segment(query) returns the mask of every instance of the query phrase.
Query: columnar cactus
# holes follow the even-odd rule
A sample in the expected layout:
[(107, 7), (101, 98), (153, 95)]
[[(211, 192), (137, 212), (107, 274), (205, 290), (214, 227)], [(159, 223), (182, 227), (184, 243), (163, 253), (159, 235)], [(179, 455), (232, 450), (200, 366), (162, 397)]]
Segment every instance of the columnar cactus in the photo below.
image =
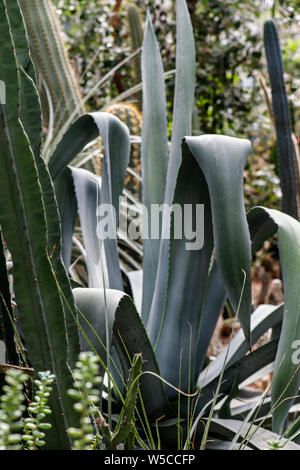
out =
[(272, 93), (272, 101), (277, 140), (277, 151), (280, 181), (282, 192), (282, 210), (297, 219), (299, 219), (300, 198), (299, 183), (297, 188), (297, 181), (299, 177), (296, 172), (295, 158), (292, 137), (292, 132), (290, 120), (289, 108), (284, 79), (284, 71), (280, 44), (275, 24), (273, 20), (267, 20), (264, 25), (264, 42)]
[[(142, 47), (143, 39), (143, 32), (142, 25), (139, 12), (136, 6), (132, 5), (128, 9), (128, 18), (130, 30), (130, 34), (132, 51), (133, 52), (137, 50)], [(135, 58), (135, 73), (137, 83), (141, 83), (142, 79), (141, 70), (141, 57), (139, 53)], [(140, 91), (137, 95), (137, 100), (138, 100), (137, 104), (139, 111), (142, 111), (142, 107), (143, 101), (142, 92)]]
[(43, 91), (43, 95), (45, 102), (43, 109), (45, 118), (48, 114), (47, 109), (48, 105), (45, 90), (46, 87), (50, 95), (54, 110), (55, 124), (55, 131), (60, 128), (67, 118), (77, 109), (79, 116), (83, 111), (79, 87), (73, 70), (69, 61), (68, 54), (63, 40), (62, 33), (58, 17), (50, 0), (19, 0), (26, 26), (30, 43), (30, 49), (39, 77)]

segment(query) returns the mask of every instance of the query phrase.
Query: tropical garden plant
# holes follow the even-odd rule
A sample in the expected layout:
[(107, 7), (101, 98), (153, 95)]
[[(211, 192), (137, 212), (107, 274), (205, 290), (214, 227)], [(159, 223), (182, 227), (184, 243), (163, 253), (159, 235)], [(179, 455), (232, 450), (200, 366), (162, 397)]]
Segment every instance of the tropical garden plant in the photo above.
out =
[[(264, 448), (276, 444), (295, 449), (300, 420), (293, 420), (294, 406), (298, 398), (300, 379), (299, 365), (295, 359), (295, 346), (300, 337), (300, 302), (298, 284), (300, 265), (300, 224), (296, 219), (280, 211), (256, 206), (246, 214), (243, 197), (243, 170), (252, 145), (248, 140), (220, 135), (191, 136), (196, 70), (193, 33), (186, 1), (176, 1), (177, 26), (176, 71), (171, 141), (169, 144), (163, 65), (149, 14), (147, 18), (142, 48), (143, 120), (141, 141), (142, 203), (150, 212), (153, 205), (163, 205), (161, 229), (157, 238), (143, 239), (143, 269), (136, 272), (122, 272), (118, 256), (117, 231), (119, 220), (108, 220), (114, 231), (113, 236), (105, 238), (99, 228), (101, 206), (113, 207), (118, 214), (130, 153), (130, 135), (128, 129), (116, 116), (103, 112), (84, 114), (58, 132), (54, 144), (48, 141), (45, 156), (41, 153), (44, 137), (38, 85), (18, 0), (0, 0), (0, 80), (6, 84), (6, 97), (2, 96), (0, 112), (0, 218), (2, 247), (0, 254), (1, 294), (0, 339), (5, 341), (8, 361), (13, 363), (18, 356), (29, 362), (35, 372), (50, 371), (56, 377), (49, 400), (51, 412), (45, 442), (48, 449), (69, 449), (75, 439), (75, 447), (98, 446), (91, 439), (87, 415), (92, 414), (106, 448), (117, 448), (121, 443), (127, 448), (205, 449), (213, 436), (217, 446)], [(251, 296), (251, 255), (277, 231), (286, 304), (278, 306), (262, 305), (253, 312)], [(182, 229), (183, 237), (176, 237), (173, 212), (169, 218), (167, 207), (174, 204), (180, 207), (203, 205), (204, 245), (196, 250), (185, 248), (194, 241)], [(207, 364), (207, 351), (226, 298), (242, 327), (224, 352), (212, 364)], [(94, 351), (100, 364), (101, 388), (100, 424), (87, 403), (97, 399), (96, 390), (73, 386), (73, 376), (93, 376), (95, 362), (75, 364), (80, 351)], [(272, 391), (238, 409), (231, 406), (231, 400), (242, 392), (238, 387), (267, 369), (273, 371)], [(88, 272), (88, 287), (82, 287), (69, 277), (73, 234), (78, 212), (84, 247), (80, 249)], [(103, 154), (101, 177), (74, 164), (79, 154), (93, 143), (101, 134)], [(273, 332), (271, 340), (257, 349), (251, 347), (271, 327)], [(13, 267), (13, 289), (9, 289), (6, 258), (10, 254)], [(141, 210), (139, 202), (135, 201), (136, 212)], [(267, 430), (271, 417), (273, 431)], [(80, 402), (74, 409), (74, 398)]]

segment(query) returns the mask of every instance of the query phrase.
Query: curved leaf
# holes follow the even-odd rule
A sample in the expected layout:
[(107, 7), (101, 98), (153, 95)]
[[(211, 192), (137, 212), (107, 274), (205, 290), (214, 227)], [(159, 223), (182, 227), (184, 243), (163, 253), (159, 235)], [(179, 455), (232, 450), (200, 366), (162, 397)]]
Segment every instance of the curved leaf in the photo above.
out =
[(130, 151), (130, 139), (128, 129), (117, 117), (109, 113), (103, 112), (96, 112), (83, 115), (74, 122), (57, 146), (49, 161), (49, 170), (54, 182), (60, 174), (84, 148), (87, 144), (101, 135), (104, 149), (104, 154), (102, 174), (103, 180), (103, 190), (106, 194), (105, 203), (109, 203), (108, 199), (112, 198), (114, 206), (118, 208), (119, 200), (119, 195), (122, 191), (129, 159)]
[[(122, 193), (130, 152), (130, 141), (128, 129), (118, 118), (106, 112), (87, 114), (79, 118), (71, 127), (58, 145), (49, 163), (49, 169), (54, 179), (60, 177), (65, 179), (67, 175), (61, 176), (62, 171), (85, 146), (90, 141), (101, 135), (104, 151), (101, 180), (86, 170), (70, 167), (72, 173), (86, 252), (89, 277), (89, 286), (96, 288), (104, 286), (117, 289), (123, 289), (118, 257), (116, 229), (119, 213), (119, 199)], [(110, 212), (107, 216), (114, 227), (114, 233), (103, 239), (98, 229), (98, 212), (99, 204), (114, 206), (116, 219), (112, 221)], [(61, 219), (63, 224), (63, 233), (68, 239), (65, 243), (66, 255), (69, 259), (70, 247), (70, 242), (74, 213), (71, 213), (71, 221), (61, 213)], [(75, 204), (71, 192), (68, 206), (74, 210)], [(59, 196), (60, 206), (63, 207), (63, 202)]]
[[(164, 307), (162, 315), (154, 299), (147, 326), (152, 344), (157, 344), (156, 352), (163, 376), (172, 383), (179, 383), (179, 360), (182, 353), (182, 370), (181, 385), (186, 388), (190, 380), (194, 385), (205, 357), (204, 345), (208, 347), (209, 341), (224, 301), (225, 294), (223, 285), (236, 310), (240, 298), (244, 280), (243, 270), (247, 273), (246, 285), (242, 299), (239, 317), (249, 340), (250, 334), (251, 290), (250, 259), (250, 240), (243, 200), (243, 169), (250, 146), (248, 141), (224, 136), (203, 136), (186, 138), (183, 144), (183, 159), (177, 180), (174, 202), (184, 209), (188, 203), (195, 209), (196, 204), (203, 204), (204, 216), (197, 228), (197, 237), (200, 247), (186, 246), (188, 241), (185, 237), (176, 237), (172, 225), (167, 284), (164, 300)], [(215, 243), (216, 263), (211, 279), (207, 282), (213, 247), (213, 238)], [(198, 350), (198, 339), (204, 338), (202, 345)], [(173, 215), (173, 223), (178, 231), (178, 223)], [(238, 232), (231, 229), (236, 226), (242, 227)]]
[[(243, 422), (238, 420), (224, 419), (219, 419), (213, 418), (211, 424), (210, 430), (215, 434), (225, 436), (229, 439), (232, 440), (242, 427), (241, 437), (246, 439), (246, 445), (256, 450), (270, 450), (270, 446), (268, 445), (268, 441), (278, 441), (281, 436), (261, 427), (256, 426), (252, 424), (248, 424), (243, 426)], [(300, 446), (286, 439), (282, 439), (281, 442), (284, 445), (283, 450), (300, 450)]]
[[(221, 398), (232, 390), (233, 385), (240, 385), (249, 377), (250, 377), (259, 370), (263, 368), (274, 361), (276, 354), (278, 343), (278, 339), (275, 339), (248, 354), (225, 369), (222, 382), (219, 393), (222, 394)], [(204, 386), (203, 387), (199, 380), (199, 387), (201, 391), (200, 397), (197, 406), (197, 410), (200, 412), (203, 407), (211, 400), (212, 400), (219, 381), (218, 375), (216, 378)]]
[(59, 175), (55, 182), (55, 192), (60, 216), (62, 233), (62, 256), (64, 264), (67, 270), (69, 269), (71, 261), (72, 247), (72, 241), (78, 208), (72, 174), (70, 168), (66, 168), (64, 172)]
[(291, 398), (297, 395), (300, 387), (300, 374), (299, 365), (293, 358), (296, 341), (299, 341), (300, 335), (300, 290), (298, 285), (300, 272), (300, 223), (293, 218), (276, 210), (268, 209), (261, 207), (257, 207), (248, 212), (248, 218), (249, 226), (256, 227), (259, 221), (260, 229), (254, 243), (259, 245), (264, 238), (267, 238), (277, 230), (278, 232), (278, 244), (285, 300), (283, 321), (281, 333), (274, 369), (274, 375), (272, 385), (272, 397), (273, 403), (282, 402), (274, 411), (273, 416), (273, 428), (275, 432), (280, 432), (293, 401)]
[(98, 227), (98, 208), (102, 203), (102, 188), (101, 179), (87, 170), (70, 167), (74, 183), (77, 202), (86, 254), (86, 258), (89, 280), (89, 287), (94, 288), (99, 288), (108, 287), (121, 290), (123, 289), (123, 285), (119, 263), (116, 232), (114, 231), (113, 237), (102, 239)]
[[(172, 222), (167, 289), (163, 314), (152, 311), (149, 316), (148, 329), (152, 343), (157, 345), (156, 353), (163, 377), (177, 387), (180, 380), (182, 389), (187, 391), (189, 380), (194, 383), (192, 371), (198, 346), (197, 340), (201, 318), (201, 313), (213, 246), (213, 241), (211, 215), (209, 195), (205, 179), (197, 162), (185, 147), (182, 164), (179, 172), (175, 194), (174, 203), (183, 208), (188, 204), (195, 208), (195, 204), (203, 204), (204, 216), (200, 222), (202, 231), (204, 223), (204, 248), (187, 250), (187, 245), (192, 241), (186, 238), (184, 229), (187, 221), (183, 216), (180, 222), (175, 212)], [(179, 227), (182, 229), (183, 239), (176, 237), (174, 227), (177, 231)], [(180, 379), (179, 374), (179, 363), (182, 355), (182, 371)], [(191, 353), (192, 363), (189, 364), (190, 344), (191, 338)], [(175, 391), (171, 389), (167, 393), (174, 395)]]
[[(245, 163), (250, 150), (250, 141), (219, 135), (206, 135), (199, 137), (192, 137), (186, 138), (186, 144), (203, 171), (208, 187), (211, 201), (216, 262), (221, 274), (225, 289), (233, 307), (236, 312), (241, 298), (241, 302), (239, 310), (239, 319), (248, 342), (251, 343), (250, 332), (251, 297), (251, 280), (250, 263), (251, 259), (250, 244), (250, 238), (244, 205), (243, 190), (243, 172)], [(245, 286), (243, 290), (244, 272), (246, 276)]]
[[(142, 354), (143, 362), (143, 371), (150, 371), (159, 375), (160, 374), (154, 353), (139, 315), (136, 310), (132, 300), (125, 294), (119, 291), (107, 289), (84, 289), (78, 288), (73, 290), (76, 303), (81, 312), (91, 324), (104, 345), (106, 344), (106, 317), (108, 320), (108, 330), (110, 335), (112, 335), (112, 341), (119, 354), (123, 369), (127, 376), (130, 365), (130, 361), (127, 355), (127, 352), (132, 359), (135, 354)], [(162, 383), (161, 381), (152, 375), (144, 374), (141, 378), (140, 386), (144, 402), (149, 418), (158, 418), (162, 412), (166, 412), (167, 400)], [(92, 344), (104, 362), (106, 362), (106, 351), (83, 318), (80, 321), (83, 328)], [(90, 348), (83, 340), (82, 344), (83, 348)]]

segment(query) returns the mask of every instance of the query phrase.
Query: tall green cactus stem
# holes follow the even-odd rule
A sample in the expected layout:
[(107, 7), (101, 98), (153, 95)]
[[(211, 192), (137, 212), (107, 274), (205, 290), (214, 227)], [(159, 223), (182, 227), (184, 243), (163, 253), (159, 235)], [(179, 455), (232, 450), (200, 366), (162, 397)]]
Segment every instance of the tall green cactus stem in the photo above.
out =
[[(143, 41), (143, 31), (142, 24), (139, 12), (136, 6), (132, 5), (128, 7), (128, 19), (129, 23), (132, 53), (142, 47)], [(136, 84), (141, 83), (142, 79), (141, 68), (141, 54), (136, 55), (134, 60), (135, 62)], [(137, 93), (137, 104), (139, 111), (142, 111), (143, 100), (142, 91)]]
[(297, 178), (295, 164), (295, 157), (294, 153), (288, 101), (284, 79), (284, 71), (280, 44), (275, 24), (273, 20), (267, 20), (264, 25), (264, 42), (272, 93), (272, 101), (277, 140), (277, 150), (280, 182), (282, 193), (282, 210), (297, 219), (300, 219), (300, 196), (299, 185), (297, 186)]
[[(45, 211), (47, 230), (47, 252), (52, 264), (58, 284), (63, 292), (67, 302), (65, 306), (66, 318), (66, 324), (68, 336), (68, 360), (70, 367), (74, 367), (79, 351), (79, 342), (77, 326), (69, 312), (70, 307), (76, 313), (74, 301), (69, 280), (61, 259), (61, 234), (59, 228), (59, 215), (52, 182), (49, 173), (48, 169), (41, 155), (42, 135), (42, 127), (41, 108), (39, 98), (36, 87), (36, 77), (34, 67), (29, 52), (24, 25), (19, 10), (18, 3), (16, 3), (12, 18), (16, 17), (15, 21), (12, 20), (12, 32), (16, 45), (16, 55), (21, 70), (20, 77), (20, 117), (31, 146), (35, 159), (39, 176), (39, 180), (42, 190), (42, 195)], [(17, 34), (24, 38), (24, 42), (18, 41)], [(10, 12), (13, 6), (10, 6)]]
[[(78, 115), (82, 114), (83, 110), (79, 88), (75, 75), (70, 63), (65, 45), (62, 36), (62, 32), (59, 21), (53, 6), (50, 0), (19, 0), (27, 29), (30, 45), (31, 52), (40, 80), (45, 83), (49, 91), (54, 110), (54, 136), (61, 126), (74, 111), (78, 107)], [(43, 110), (45, 115), (47, 116), (47, 111)]]
[[(51, 185), (48, 173), (42, 169), (41, 159), (36, 159), (40, 132), (40, 119), (36, 122), (38, 114), (37, 91), (30, 75), (33, 71), (28, 52), (28, 46), (18, 2), (0, 0), (0, 46), (1, 56), (0, 79), (6, 83), (7, 104), (1, 104), (0, 110), (0, 223), (13, 262), (15, 295), (29, 358), (35, 371), (51, 370), (57, 379), (50, 402), (53, 413), (51, 417), (52, 428), (48, 436), (48, 448), (53, 449), (68, 449), (70, 444), (66, 431), (67, 427), (78, 422), (67, 392), (72, 383), (72, 377), (68, 363), (72, 338), (67, 336), (67, 328), (71, 329), (64, 310), (55, 270), (59, 271), (66, 290), (67, 285), (59, 268), (57, 247), (50, 245), (54, 233), (48, 232), (48, 225), (54, 231), (53, 206), (47, 215), (51, 198)], [(48, 194), (44, 200), (41, 188), (47, 188)]]

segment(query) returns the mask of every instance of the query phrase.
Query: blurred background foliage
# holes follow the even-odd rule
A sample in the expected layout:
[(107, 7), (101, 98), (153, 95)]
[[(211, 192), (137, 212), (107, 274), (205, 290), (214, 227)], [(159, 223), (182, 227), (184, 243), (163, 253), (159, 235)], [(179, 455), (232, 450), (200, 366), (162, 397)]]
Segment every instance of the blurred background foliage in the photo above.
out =
[[(278, 27), (282, 48), (293, 130), (299, 142), (300, 134), (299, 114), (300, 102), (300, 0), (239, 0), (187, 0), (195, 35), (197, 59), (197, 82), (193, 130), (194, 134), (215, 133), (248, 137), (254, 146), (245, 171), (245, 198), (247, 206), (262, 205), (278, 208), (280, 204), (280, 191), (277, 169), (275, 136), (270, 106), (268, 77), (263, 49), (262, 24), (270, 15), (274, 18)], [(70, 57), (80, 84), (82, 95), (86, 96), (99, 80), (132, 52), (132, 41), (128, 17), (128, 6), (137, 6), (143, 26), (147, 8), (150, 8), (164, 63), (165, 71), (173, 70), (175, 62), (175, 5), (173, 0), (53, 0), (61, 21)], [(122, 93), (139, 82), (133, 60), (126, 64), (114, 74), (113, 78), (101, 86), (87, 103), (91, 110), (104, 109)], [(174, 85), (174, 76), (170, 75), (167, 82), (167, 104), (171, 115)], [(125, 100), (137, 105), (137, 95)], [(173, 123), (169, 120), (170, 130)]]

